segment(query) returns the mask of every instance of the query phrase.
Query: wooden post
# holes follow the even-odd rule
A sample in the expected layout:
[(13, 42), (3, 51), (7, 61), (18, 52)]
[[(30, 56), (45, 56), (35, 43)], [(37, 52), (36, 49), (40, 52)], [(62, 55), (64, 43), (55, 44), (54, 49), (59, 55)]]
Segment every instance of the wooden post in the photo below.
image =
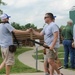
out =
[[(30, 39), (33, 39), (33, 33), (31, 31), (30, 35)], [(30, 42), (30, 46), (33, 46), (33, 44), (34, 43)]]

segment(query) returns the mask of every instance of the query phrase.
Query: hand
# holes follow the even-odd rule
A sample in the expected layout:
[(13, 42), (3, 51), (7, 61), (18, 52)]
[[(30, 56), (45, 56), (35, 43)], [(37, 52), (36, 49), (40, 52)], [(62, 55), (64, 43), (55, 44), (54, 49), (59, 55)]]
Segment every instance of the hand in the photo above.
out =
[(33, 29), (32, 28), (28, 29), (30, 30), (31, 33)]
[(32, 32), (35, 33), (35, 31), (36, 30), (32, 29)]
[(49, 49), (52, 50), (55, 48), (52, 46), (51, 45)]
[(31, 29), (27, 29), (26, 32), (29, 33), (33, 30), (30, 28)]
[(74, 45), (74, 41), (72, 44), (72, 48), (75, 48)]

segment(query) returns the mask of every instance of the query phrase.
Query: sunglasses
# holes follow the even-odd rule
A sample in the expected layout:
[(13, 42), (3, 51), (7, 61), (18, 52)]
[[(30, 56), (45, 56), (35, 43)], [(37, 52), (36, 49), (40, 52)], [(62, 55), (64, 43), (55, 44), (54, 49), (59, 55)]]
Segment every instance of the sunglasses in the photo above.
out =
[(50, 17), (44, 17), (44, 19), (48, 18)]

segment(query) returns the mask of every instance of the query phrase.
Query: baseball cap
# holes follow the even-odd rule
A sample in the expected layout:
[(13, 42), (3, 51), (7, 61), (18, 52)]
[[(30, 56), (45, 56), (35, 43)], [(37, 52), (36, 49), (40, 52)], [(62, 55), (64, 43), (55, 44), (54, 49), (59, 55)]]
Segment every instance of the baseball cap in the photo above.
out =
[(57, 16), (54, 16), (54, 20), (56, 17)]
[(0, 16), (1, 20), (3, 20), (7, 18), (9, 19), (11, 16), (8, 16), (7, 14), (3, 14)]

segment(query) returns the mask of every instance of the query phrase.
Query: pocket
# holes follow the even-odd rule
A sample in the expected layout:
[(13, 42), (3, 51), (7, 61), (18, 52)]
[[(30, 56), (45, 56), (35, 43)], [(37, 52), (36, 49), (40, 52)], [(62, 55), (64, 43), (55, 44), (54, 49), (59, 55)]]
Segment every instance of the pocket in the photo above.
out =
[(10, 45), (9, 47), (9, 51), (12, 53), (16, 52), (16, 48), (18, 48), (14, 45)]

